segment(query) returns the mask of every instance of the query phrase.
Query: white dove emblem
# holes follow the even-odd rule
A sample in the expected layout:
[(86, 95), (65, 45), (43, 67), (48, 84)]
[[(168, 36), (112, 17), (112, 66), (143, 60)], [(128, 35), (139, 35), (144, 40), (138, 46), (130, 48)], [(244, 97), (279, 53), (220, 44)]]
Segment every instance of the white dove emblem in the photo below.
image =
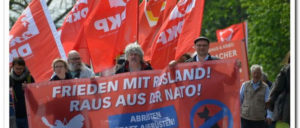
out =
[(183, 0), (179, 2), (178, 5), (175, 6), (172, 11), (170, 15), (171, 15), (170, 18), (170, 20), (175, 20), (173, 19), (184, 17), (187, 13), (191, 12), (194, 7), (195, 7), (196, 1), (197, 0), (191, 0), (189, 5), (186, 6), (188, 7), (186, 7), (184, 12), (180, 12), (179, 9), (179, 8), (183, 8), (180, 6), (182, 6), (186, 5), (188, 1), (187, 0)]
[(67, 124), (65, 124), (61, 121), (60, 120), (56, 120), (54, 125), (51, 125), (48, 121), (43, 115), (42, 119), (43, 123), (50, 128), (82, 128), (83, 126), (83, 124), (84, 118), (82, 114), (79, 114), (77, 115), (70, 120)]
[[(220, 32), (221, 40), (221, 42), (228, 41), (230, 41), (232, 37), (234, 30), (231, 28), (227, 29), (225, 29), (225, 30)], [(223, 34), (226, 32), (229, 31), (230, 33), (230, 35), (226, 37), (223, 37)], [(226, 35), (225, 34), (225, 36), (226, 36)]]

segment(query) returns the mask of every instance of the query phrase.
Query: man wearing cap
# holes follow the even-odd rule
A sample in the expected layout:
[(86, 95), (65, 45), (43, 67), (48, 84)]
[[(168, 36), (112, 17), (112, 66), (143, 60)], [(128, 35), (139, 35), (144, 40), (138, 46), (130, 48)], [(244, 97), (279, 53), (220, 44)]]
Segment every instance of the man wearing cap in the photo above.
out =
[[(217, 60), (220, 59), (214, 56), (212, 56), (208, 53), (209, 47), (209, 43), (210, 43), (209, 39), (203, 36), (201, 36), (194, 40), (194, 49), (195, 49), (197, 54), (193, 57), (185, 61), (186, 62), (201, 62), (211, 60)], [(178, 61), (172, 60), (169, 64), (169, 66), (173, 67), (178, 63), (180, 62)]]
[(196, 51), (197, 54), (193, 57), (185, 61), (188, 62), (201, 62), (209, 60), (218, 60), (219, 58), (212, 56), (208, 53), (209, 48), (209, 44), (210, 42), (208, 38), (201, 36), (194, 40), (194, 47)]

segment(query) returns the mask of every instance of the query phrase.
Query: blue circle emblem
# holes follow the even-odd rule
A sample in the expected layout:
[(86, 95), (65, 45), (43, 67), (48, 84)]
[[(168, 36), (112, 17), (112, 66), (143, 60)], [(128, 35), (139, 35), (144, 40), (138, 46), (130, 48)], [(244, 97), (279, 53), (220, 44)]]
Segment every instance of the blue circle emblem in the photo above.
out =
[(203, 125), (199, 126), (199, 128), (209, 128), (213, 126), (215, 124), (220, 120), (227, 116), (228, 118), (228, 128), (233, 128), (233, 118), (229, 108), (226, 105), (219, 101), (215, 100), (208, 99), (198, 102), (192, 109), (190, 115), (190, 124), (192, 128), (194, 128), (194, 121), (193, 119), (198, 109), (203, 106), (206, 105), (212, 104), (217, 106), (221, 108), (222, 110), (213, 116), (208, 119), (210, 120), (205, 121)]

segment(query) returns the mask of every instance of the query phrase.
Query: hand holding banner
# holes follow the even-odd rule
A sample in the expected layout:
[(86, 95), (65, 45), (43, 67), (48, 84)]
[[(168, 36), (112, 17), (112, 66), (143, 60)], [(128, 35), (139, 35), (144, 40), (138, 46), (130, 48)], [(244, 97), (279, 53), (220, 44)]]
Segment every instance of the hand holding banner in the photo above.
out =
[(239, 40), (240, 41), (230, 41), (223, 43), (211, 43), (210, 46), (209, 53), (212, 55), (222, 59), (237, 59), (241, 61), (240, 78), (240, 85), (242, 85), (242, 83), (249, 80), (249, 71), (248, 64), (247, 53), (246, 49), (245, 44), (243, 41)]

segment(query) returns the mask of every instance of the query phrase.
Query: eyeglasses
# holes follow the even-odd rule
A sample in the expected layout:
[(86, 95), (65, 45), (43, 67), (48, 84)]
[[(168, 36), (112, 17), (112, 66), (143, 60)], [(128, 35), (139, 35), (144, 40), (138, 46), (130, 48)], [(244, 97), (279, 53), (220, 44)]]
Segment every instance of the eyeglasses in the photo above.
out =
[(64, 68), (66, 66), (54, 66), (54, 68)]
[(197, 47), (208, 47), (210, 45), (194, 45)]
[(22, 68), (14, 68), (14, 69), (19, 71), (24, 70), (23, 66)]
[(69, 59), (75, 61), (76, 60), (80, 60), (82, 58), (78, 57), (74, 57), (76, 58), (71, 58)]

